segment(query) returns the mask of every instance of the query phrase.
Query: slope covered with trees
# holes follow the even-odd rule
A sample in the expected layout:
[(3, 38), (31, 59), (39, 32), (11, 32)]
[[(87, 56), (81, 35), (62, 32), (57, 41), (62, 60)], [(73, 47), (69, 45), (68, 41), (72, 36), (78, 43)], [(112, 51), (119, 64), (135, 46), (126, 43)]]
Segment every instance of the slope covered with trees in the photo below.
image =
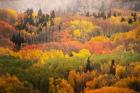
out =
[[(110, 9), (108, 13), (104, 9), (103, 10), (104, 6), (103, 2), (102, 8), (99, 12), (91, 14), (90, 11), (87, 11), (82, 14), (76, 13), (72, 14), (67, 12), (61, 15), (54, 10), (49, 13), (44, 12), (40, 8), (37, 13), (34, 9), (28, 9), (23, 12), (16, 12), (15, 10), (5, 9), (0, 9), (0, 93), (139, 93), (140, 91), (140, 25), (140, 12), (135, 10), (121, 9), (116, 8)], [(87, 4), (83, 2), (85, 5)]]

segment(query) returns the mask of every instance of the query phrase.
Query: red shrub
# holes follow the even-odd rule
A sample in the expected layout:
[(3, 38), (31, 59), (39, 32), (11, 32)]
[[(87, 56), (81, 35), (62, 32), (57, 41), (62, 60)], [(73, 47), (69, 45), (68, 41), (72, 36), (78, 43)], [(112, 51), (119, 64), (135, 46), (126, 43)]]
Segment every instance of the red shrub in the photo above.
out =
[(91, 51), (91, 53), (95, 53), (100, 54), (109, 53), (114, 52), (112, 51), (116, 48), (115, 47), (112, 42), (89, 42), (87, 43), (86, 43), (85, 47)]
[(11, 38), (14, 32), (16, 32), (15, 28), (11, 25), (8, 23), (4, 21), (0, 21), (0, 35), (4, 37), (5, 38)]
[(14, 48), (14, 44), (9, 40), (11, 39), (0, 37), (0, 47), (4, 47), (12, 49)]

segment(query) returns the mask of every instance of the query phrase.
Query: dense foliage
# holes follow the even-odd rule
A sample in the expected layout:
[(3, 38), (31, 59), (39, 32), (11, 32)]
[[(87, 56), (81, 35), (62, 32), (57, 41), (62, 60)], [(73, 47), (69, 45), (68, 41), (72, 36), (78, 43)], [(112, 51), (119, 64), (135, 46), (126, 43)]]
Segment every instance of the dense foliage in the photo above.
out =
[(49, 14), (44, 14), (40, 8), (37, 14), (33, 9), (28, 9), (23, 13), (17, 13), (13, 10), (0, 9), (0, 93), (139, 93), (140, 91), (140, 47), (140, 13), (138, 12), (131, 11), (128, 13), (122, 14), (121, 10), (113, 13), (106, 16), (103, 12), (99, 15), (94, 15), (90, 16), (90, 14), (86, 12), (86, 16), (78, 14), (72, 15), (65, 15), (59, 16), (53, 11)]

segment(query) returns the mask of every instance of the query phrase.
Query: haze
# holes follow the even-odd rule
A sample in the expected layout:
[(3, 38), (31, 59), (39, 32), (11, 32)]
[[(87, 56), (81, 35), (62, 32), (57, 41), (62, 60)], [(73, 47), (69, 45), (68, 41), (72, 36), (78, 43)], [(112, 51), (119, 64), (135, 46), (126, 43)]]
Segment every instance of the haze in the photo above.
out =
[[(28, 8), (33, 8), (35, 12), (36, 11), (40, 8), (45, 12), (49, 12), (53, 10), (65, 12), (68, 11), (68, 12), (72, 11), (72, 12), (76, 11), (76, 12), (80, 10), (83, 12), (84, 11), (92, 11), (92, 12), (97, 10), (100, 9), (101, 6), (103, 1), (105, 2), (105, 5), (106, 9), (110, 9), (111, 5), (115, 5), (117, 6), (116, 0), (0, 0), (0, 8), (9, 8), (14, 9), (20, 12), (20, 11), (24, 11)], [(118, 5), (125, 6), (129, 7), (131, 4), (131, 7), (134, 7), (134, 4), (130, 3), (130, 4), (128, 3), (127, 5), (123, 5), (119, 3)]]

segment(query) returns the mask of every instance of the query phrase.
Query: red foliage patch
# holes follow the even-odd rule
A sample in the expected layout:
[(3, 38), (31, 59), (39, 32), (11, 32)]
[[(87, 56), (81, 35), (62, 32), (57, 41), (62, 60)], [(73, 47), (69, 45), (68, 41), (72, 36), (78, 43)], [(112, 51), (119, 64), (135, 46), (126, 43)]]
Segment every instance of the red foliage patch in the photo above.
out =
[(82, 49), (86, 49), (90, 50), (91, 53), (101, 54), (110, 53), (114, 52), (116, 47), (112, 42), (89, 42), (85, 44), (83, 44), (77, 41), (69, 41), (67, 42), (53, 42), (42, 44), (38, 44), (28, 45), (23, 48), (23, 50), (34, 49), (47, 50), (56, 49), (61, 50), (65, 53), (71, 54), (70, 53), (72, 52), (70, 51), (75, 51), (77, 52)]
[(16, 32), (15, 28), (11, 25), (8, 23), (4, 21), (0, 21), (0, 35), (4, 37), (5, 38), (11, 38), (14, 32), (15, 33)]
[(91, 53), (101, 54), (110, 53), (114, 51), (115, 47), (115, 45), (111, 42), (89, 42), (84, 46), (91, 51)]
[(14, 32), (15, 33), (16, 32), (15, 28), (6, 22), (2, 21), (0, 21), (0, 46), (3, 47), (7, 47), (12, 49), (14, 45), (10, 40)]
[(9, 40), (11, 39), (5, 38), (4, 38), (0, 36), (0, 47), (3, 47), (13, 49), (14, 48), (14, 44)]

